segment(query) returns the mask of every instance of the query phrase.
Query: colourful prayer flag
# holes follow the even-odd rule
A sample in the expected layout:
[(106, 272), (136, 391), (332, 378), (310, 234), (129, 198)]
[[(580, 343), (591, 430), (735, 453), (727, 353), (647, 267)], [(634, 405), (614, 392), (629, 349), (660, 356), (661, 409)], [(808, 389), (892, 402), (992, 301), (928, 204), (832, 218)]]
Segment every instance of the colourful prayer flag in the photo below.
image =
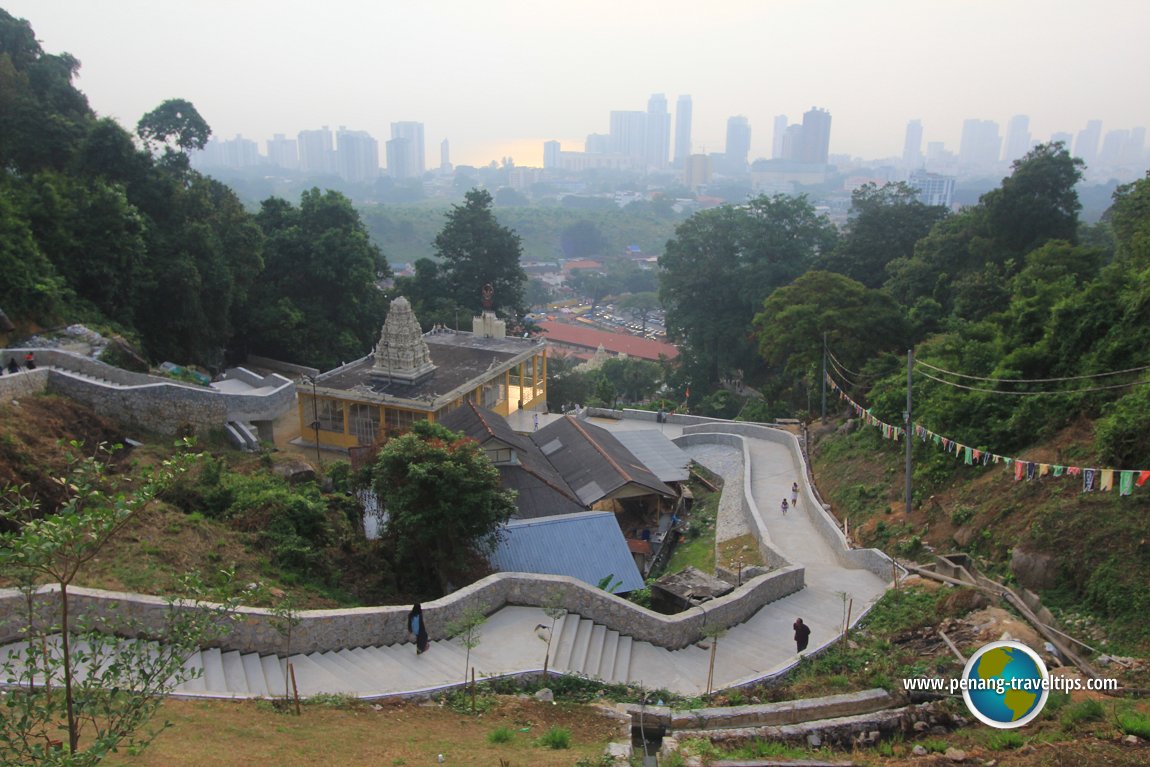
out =
[(1026, 470), (1026, 463), (1022, 461), (1017, 461), (1015, 464), (1015, 480), (1018, 481), (1022, 480), (1024, 478)]
[(1083, 492), (1089, 492), (1094, 491), (1095, 487), (1096, 469), (1090, 468), (1085, 468), (1083, 471)]
[(1136, 483), (1137, 487), (1142, 487), (1150, 478), (1150, 471), (1140, 471)]
[(964, 449), (964, 463), (968, 465), (973, 465), (973, 451), (971, 447), (967, 446)]
[(1136, 472), (1132, 471), (1122, 471), (1120, 477), (1120, 496), (1131, 496), (1134, 482), (1134, 476)]
[(1053, 468), (1053, 475), (1056, 477), (1061, 477), (1065, 473), (1066, 467), (1061, 465), (1054, 465)]
[(1102, 491), (1109, 491), (1113, 488), (1114, 474), (1114, 470), (1110, 469), (1103, 469), (1100, 473), (1100, 480), (1099, 489)]

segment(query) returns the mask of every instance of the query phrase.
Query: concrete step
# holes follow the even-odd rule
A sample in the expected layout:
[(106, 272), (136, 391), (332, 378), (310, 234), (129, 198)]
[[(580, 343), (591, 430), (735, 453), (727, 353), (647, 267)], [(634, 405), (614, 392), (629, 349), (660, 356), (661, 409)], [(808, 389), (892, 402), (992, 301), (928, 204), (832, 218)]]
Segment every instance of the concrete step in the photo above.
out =
[(260, 657), (257, 653), (246, 653), (241, 656), (247, 686), (247, 690), (250, 694), (265, 697), (270, 696)]
[(630, 681), (630, 668), (633, 638), (627, 635), (620, 635), (611, 674), (609, 680), (618, 683), (626, 683)]
[(597, 676), (607, 630), (605, 626), (597, 624), (593, 624), (586, 655), (580, 669), (581, 673), (593, 677)]
[(209, 648), (201, 651), (204, 672), (203, 679), (206, 691), (216, 693), (223, 693), (228, 691), (226, 678), (221, 658), (221, 651), (217, 648)]
[(391, 658), (386, 655), (382, 647), (370, 647), (339, 651), (344, 657), (365, 669), (365, 675), (369, 675), (373, 682), (374, 691), (398, 691), (408, 687), (415, 688), (420, 686), (421, 676), (416, 669), (410, 667), (411, 657), (406, 658), (406, 663)]
[(236, 651), (221, 652), (221, 660), (227, 692), (244, 693), (249, 693), (246, 676), (240, 652)]
[(310, 656), (318, 662), (322, 661), (333, 673), (338, 671), (340, 675), (357, 681), (365, 687), (361, 689), (375, 688), (378, 684), (377, 675), (366, 670), (361, 666), (342, 656), (338, 651), (328, 651), (321, 653), (314, 653)]
[(179, 685), (178, 690), (184, 692), (202, 692), (206, 691), (206, 686), (203, 675), (203, 666), (202, 653), (199, 651), (194, 651), (184, 662), (183, 667), (186, 671), (194, 673), (199, 672), (194, 676), (186, 679)]
[(349, 685), (340, 677), (331, 673), (327, 668), (305, 655), (294, 655), (289, 659), (294, 669), (300, 697), (310, 697), (320, 693), (335, 694), (354, 691), (354, 685)]
[(553, 642), (553, 667), (557, 670), (566, 671), (569, 667), (575, 640), (582, 619), (576, 615), (567, 614), (563, 620), (561, 631)]
[(269, 693), (273, 697), (286, 697), (285, 661), (276, 655), (266, 655), (259, 658), (264, 675), (265, 683)]
[(569, 670), (576, 673), (581, 673), (587, 654), (594, 625), (590, 620), (582, 619), (579, 626), (572, 649), (568, 667)]
[(593, 673), (594, 676), (605, 681), (611, 681), (613, 674), (613, 669), (618, 649), (620, 635), (619, 632), (612, 630), (607, 630), (605, 634), (598, 666)]

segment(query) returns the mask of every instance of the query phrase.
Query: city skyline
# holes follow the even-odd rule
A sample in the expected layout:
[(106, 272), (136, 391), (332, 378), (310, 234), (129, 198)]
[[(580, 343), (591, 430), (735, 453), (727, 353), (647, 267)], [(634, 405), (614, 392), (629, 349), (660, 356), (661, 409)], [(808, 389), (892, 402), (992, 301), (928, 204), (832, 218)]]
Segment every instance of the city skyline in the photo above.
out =
[(114, 117), (131, 130), (140, 116), (169, 97), (192, 100), (221, 140), (240, 134), (264, 147), (273, 136), (344, 124), (385, 144), (391, 123), (423, 122), (431, 151), (449, 139), (455, 164), (481, 165), (510, 156), (520, 165), (542, 166), (544, 141), (559, 140), (565, 150), (581, 150), (588, 134), (608, 133), (610, 112), (642, 111), (653, 94), (665, 94), (669, 124), (676, 124), (680, 96), (691, 95), (693, 153), (723, 152), (728, 118), (745, 115), (752, 132), (749, 159), (772, 157), (773, 120), (782, 113), (794, 120), (817, 104), (835, 117), (830, 153), (873, 158), (902, 156), (907, 123), (921, 120), (924, 144), (941, 142), (957, 154), (965, 120), (989, 120), (1006, 127), (1015, 115), (1028, 115), (1028, 135), (1043, 142), (1059, 131), (1077, 136), (1093, 120), (1101, 121), (1102, 134), (1150, 125), (1150, 107), (1130, 93), (1121, 74), (1147, 70), (1150, 58), (1140, 32), (1150, 26), (1150, 3), (1099, 0), (1088, 17), (1074, 8), (1027, 1), (923, 4), (901, 0), (869, 4), (746, 2), (733, 0), (702, 16), (696, 6), (680, 2), (608, 4), (592, 0), (576, 14), (500, 1), (478, 5), (447, 0), (414, 7), (387, 2), (369, 5), (334, 0), (317, 16), (312, 5), (293, 1), (200, 2), (191, 14), (177, 4), (128, 0), (92, 4), (74, 0), (0, 0), (0, 7), (29, 21), (47, 53), (70, 52), (83, 64), (76, 82), (98, 114)]

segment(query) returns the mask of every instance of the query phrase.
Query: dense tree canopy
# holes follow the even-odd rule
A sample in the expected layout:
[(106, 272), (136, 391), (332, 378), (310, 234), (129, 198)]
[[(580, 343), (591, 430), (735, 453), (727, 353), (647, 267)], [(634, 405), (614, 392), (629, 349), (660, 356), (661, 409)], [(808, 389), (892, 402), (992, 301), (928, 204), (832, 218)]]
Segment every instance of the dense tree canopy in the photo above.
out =
[(931, 228), (948, 214), (946, 209), (938, 206), (927, 206), (917, 200), (917, 190), (901, 183), (879, 187), (868, 183), (852, 193), (851, 219), (844, 235), (836, 248), (820, 260), (821, 268), (840, 273), (870, 288), (880, 288), (887, 279), (886, 264), (897, 258), (909, 259), (913, 255), (915, 244), (930, 232)]
[(326, 368), (364, 355), (371, 349), (385, 315), (385, 300), (377, 282), (390, 273), (387, 263), (379, 250), (371, 243), (359, 217), (347, 198), (337, 192), (313, 189), (303, 194), (298, 208), (279, 198), (266, 199), (256, 219), (266, 239), (263, 270), (252, 285), (244, 332), (251, 351)]
[(826, 218), (818, 214), (806, 198), (778, 196), (755, 198), (742, 207), (724, 206), (695, 215), (679, 226), (660, 259), (661, 273), (660, 299), (666, 311), (668, 333), (683, 346), (689, 379), (701, 386), (740, 373), (751, 381), (763, 374), (752, 332), (752, 321), (768, 294), (807, 271), (819, 255), (830, 251), (836, 242), (836, 231)]
[(388, 441), (381, 450), (373, 471), (373, 485), (386, 510), (387, 518), (384, 535), (395, 550), (396, 570), (403, 588), (415, 592), (446, 588), (468, 566), (471, 556), (491, 545), (498, 526), (507, 520), (516, 508), (513, 491), (502, 490), (500, 475), (478, 443), (437, 424), (419, 420), (410, 432)]
[(518, 316), (524, 313), (523, 300), (526, 276), (520, 264), (521, 244), (518, 235), (510, 229), (499, 224), (492, 210), (492, 196), (484, 190), (473, 189), (466, 194), (464, 204), (454, 206), (446, 216), (447, 221), (435, 241), (436, 252), (441, 260), (441, 270), (448, 294), (458, 304), (477, 315), (483, 308), (482, 289), (487, 284), (493, 285), (495, 307), (507, 314)]

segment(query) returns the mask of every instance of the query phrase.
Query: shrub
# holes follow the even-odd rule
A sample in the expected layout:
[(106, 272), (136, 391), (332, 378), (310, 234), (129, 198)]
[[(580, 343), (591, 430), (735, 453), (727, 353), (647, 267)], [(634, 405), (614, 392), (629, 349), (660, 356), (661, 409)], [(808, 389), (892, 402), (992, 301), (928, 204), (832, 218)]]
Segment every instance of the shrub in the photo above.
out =
[(499, 727), (489, 733), (486, 738), (488, 743), (495, 744), (500, 744), (509, 743), (513, 738), (513, 733), (508, 727)]
[(990, 749), (996, 751), (1009, 750), (1019, 748), (1024, 744), (1024, 740), (1021, 734), (1015, 731), (997, 731), (992, 733), (987, 740), (987, 744)]
[(1066, 707), (1062, 712), (1060, 720), (1064, 728), (1072, 728), (1082, 722), (1100, 721), (1104, 718), (1105, 712), (1102, 703), (1094, 699), (1087, 699)]
[(1147, 715), (1132, 711), (1120, 713), (1117, 717), (1117, 724), (1124, 734), (1129, 735), (1133, 735), (1145, 739), (1150, 739), (1150, 719)]
[(571, 734), (568, 729), (560, 727), (552, 727), (536, 741), (537, 745), (557, 750), (566, 749), (570, 747)]

